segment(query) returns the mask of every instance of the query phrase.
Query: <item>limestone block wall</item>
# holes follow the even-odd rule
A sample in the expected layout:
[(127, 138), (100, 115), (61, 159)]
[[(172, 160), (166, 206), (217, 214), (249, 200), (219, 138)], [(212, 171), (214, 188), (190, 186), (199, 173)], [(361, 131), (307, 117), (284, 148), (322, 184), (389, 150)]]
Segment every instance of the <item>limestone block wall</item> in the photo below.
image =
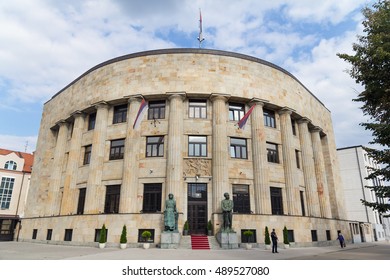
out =
[[(169, 49), (138, 53), (116, 58), (94, 67), (69, 84), (44, 105), (25, 219), (21, 234), (23, 239), (30, 240), (32, 230), (38, 227), (42, 229), (77, 226), (80, 230), (75, 231), (74, 242), (83, 242), (91, 239), (92, 229), (101, 227), (102, 222), (111, 223), (121, 229), (124, 222), (135, 229), (145, 226), (154, 226), (158, 238), (162, 227), (160, 214), (142, 214), (143, 186), (148, 183), (162, 183), (162, 212), (168, 192), (174, 193), (180, 214), (179, 223), (180, 231), (188, 215), (187, 183), (207, 183), (207, 220), (212, 220), (215, 228), (219, 227), (220, 202), (224, 192), (232, 193), (232, 184), (249, 185), (250, 213), (239, 215), (236, 228), (249, 226), (251, 222), (262, 225), (263, 221), (275, 225), (283, 221), (295, 229), (298, 242), (309, 242), (304, 227), (325, 228), (334, 231), (344, 229), (343, 193), (340, 189), (340, 180), (330, 111), (302, 83), (282, 68), (257, 58), (229, 52), (200, 49)], [(143, 119), (138, 130), (132, 127), (143, 97), (146, 101), (165, 100), (165, 118), (154, 120)], [(105, 185), (121, 185), (119, 214), (104, 215)], [(228, 120), (229, 103), (243, 104), (246, 112), (256, 103), (244, 129), (239, 129), (236, 121)], [(207, 140), (207, 155), (203, 157), (191, 157), (188, 153), (188, 136), (205, 136)], [(146, 157), (146, 140), (148, 136), (164, 136), (164, 152), (162, 157)], [(284, 215), (271, 215), (270, 186), (282, 189)], [(190, 119), (188, 106), (191, 99), (206, 100), (207, 119)], [(246, 140), (247, 160), (230, 157), (230, 141), (232, 137)], [(109, 160), (110, 142), (117, 139), (126, 139), (124, 159)], [(115, 106), (128, 104), (126, 122), (113, 124)], [(84, 215), (76, 215), (79, 188), (87, 188)], [(278, 163), (267, 162), (267, 142), (278, 145)], [(275, 113), (276, 128), (264, 126), (264, 109)], [(91, 163), (84, 164), (85, 148), (92, 144)], [(96, 111), (95, 129), (88, 130), (88, 117)], [(302, 217), (300, 191), (304, 192), (305, 217)], [(296, 153), (299, 154), (299, 169), (296, 162)], [(296, 133), (292, 136), (292, 119)], [(112, 236), (114, 243), (119, 234)]]

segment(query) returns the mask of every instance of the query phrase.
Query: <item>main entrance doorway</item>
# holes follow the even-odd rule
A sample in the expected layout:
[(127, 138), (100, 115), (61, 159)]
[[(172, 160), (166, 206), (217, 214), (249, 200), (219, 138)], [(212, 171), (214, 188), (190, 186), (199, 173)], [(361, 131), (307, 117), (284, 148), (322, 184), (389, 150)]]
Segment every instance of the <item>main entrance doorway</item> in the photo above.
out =
[(207, 231), (207, 184), (203, 183), (188, 183), (188, 214), (189, 234), (205, 234)]

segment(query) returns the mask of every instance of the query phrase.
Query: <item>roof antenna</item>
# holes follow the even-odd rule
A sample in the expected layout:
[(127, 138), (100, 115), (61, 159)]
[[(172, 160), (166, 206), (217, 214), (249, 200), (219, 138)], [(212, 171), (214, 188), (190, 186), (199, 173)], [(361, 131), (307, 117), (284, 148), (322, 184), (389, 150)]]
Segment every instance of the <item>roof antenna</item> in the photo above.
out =
[(199, 35), (197, 39), (198, 39), (199, 43), (199, 48), (201, 48), (201, 46), (202, 42), (206, 39), (203, 38), (202, 27), (202, 20), (201, 9), (199, 9), (200, 14), (199, 25)]
[(25, 146), (25, 151), (23, 152), (27, 152), (28, 142), (27, 140)]

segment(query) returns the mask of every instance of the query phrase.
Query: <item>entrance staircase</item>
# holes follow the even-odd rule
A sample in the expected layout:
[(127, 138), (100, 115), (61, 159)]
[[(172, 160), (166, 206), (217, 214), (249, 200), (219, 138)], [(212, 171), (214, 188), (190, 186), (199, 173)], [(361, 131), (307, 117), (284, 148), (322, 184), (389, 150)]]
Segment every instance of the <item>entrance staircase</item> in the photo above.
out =
[(191, 235), (191, 246), (193, 250), (210, 250), (210, 246), (208, 238), (206, 235)]

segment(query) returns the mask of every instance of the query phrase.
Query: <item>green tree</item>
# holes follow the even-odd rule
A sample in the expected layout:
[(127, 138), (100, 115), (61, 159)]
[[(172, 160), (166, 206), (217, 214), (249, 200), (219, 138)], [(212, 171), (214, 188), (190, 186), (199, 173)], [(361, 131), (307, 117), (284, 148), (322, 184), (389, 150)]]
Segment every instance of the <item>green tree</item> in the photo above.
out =
[(120, 238), (120, 243), (124, 244), (127, 243), (127, 229), (125, 224), (122, 229), (122, 232)]
[[(365, 148), (369, 156), (379, 164), (379, 168), (370, 170), (370, 175), (365, 179), (372, 180), (379, 178), (386, 182), (390, 182), (390, 74), (390, 0), (380, 0), (370, 7), (365, 7), (362, 11), (364, 18), (362, 23), (364, 27), (364, 35), (358, 37), (358, 42), (353, 44), (354, 55), (342, 54), (336, 54), (342, 59), (353, 65), (349, 72), (350, 76), (358, 83), (362, 85), (365, 89), (352, 101), (363, 102), (362, 108), (364, 115), (369, 116), (369, 120), (361, 125), (367, 130), (372, 132), (373, 140), (369, 143), (374, 145), (377, 148)], [(389, 197), (390, 199), (390, 187), (381, 185), (365, 186), (375, 191), (377, 197), (379, 198), (377, 202), (370, 202), (362, 199), (363, 204), (372, 208), (383, 214), (390, 210)]]
[(106, 237), (106, 228), (104, 223), (103, 225), (100, 232), (100, 236), (99, 243), (106, 243), (107, 239), (106, 241), (107, 238)]
[(264, 241), (266, 245), (270, 245), (271, 243), (269, 231), (267, 225), (265, 228), (265, 237)]

